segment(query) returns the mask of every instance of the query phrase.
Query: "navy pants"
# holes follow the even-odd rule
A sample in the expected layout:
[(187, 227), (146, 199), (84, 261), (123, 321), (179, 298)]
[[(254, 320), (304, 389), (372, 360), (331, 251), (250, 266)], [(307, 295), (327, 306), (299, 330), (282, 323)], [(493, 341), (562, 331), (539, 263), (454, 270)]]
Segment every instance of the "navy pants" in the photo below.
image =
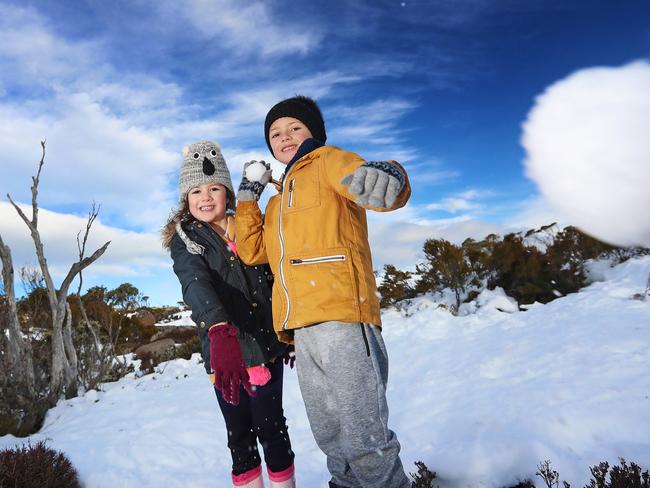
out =
[(229, 403), (224, 400), (220, 391), (215, 390), (228, 432), (228, 446), (231, 450), (233, 469), (233, 475), (239, 475), (257, 467), (261, 462), (257, 444), (258, 439), (262, 447), (265, 461), (269, 469), (274, 472), (283, 471), (293, 464), (294, 454), (291, 448), (287, 425), (282, 405), (283, 371), (284, 363), (279, 357), (274, 363), (267, 365), (271, 373), (271, 378), (266, 385), (257, 387), (255, 396), (250, 397), (242, 386), (240, 392), (240, 403), (236, 406)]

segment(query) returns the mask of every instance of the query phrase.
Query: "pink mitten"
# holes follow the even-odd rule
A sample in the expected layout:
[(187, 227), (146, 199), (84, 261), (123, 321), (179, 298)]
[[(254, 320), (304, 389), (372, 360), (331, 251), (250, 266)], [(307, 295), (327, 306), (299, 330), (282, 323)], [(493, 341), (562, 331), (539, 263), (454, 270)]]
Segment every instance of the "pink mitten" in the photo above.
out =
[(248, 373), (250, 382), (252, 385), (261, 386), (265, 385), (271, 378), (271, 374), (269, 370), (266, 366), (260, 365), (247, 368)]

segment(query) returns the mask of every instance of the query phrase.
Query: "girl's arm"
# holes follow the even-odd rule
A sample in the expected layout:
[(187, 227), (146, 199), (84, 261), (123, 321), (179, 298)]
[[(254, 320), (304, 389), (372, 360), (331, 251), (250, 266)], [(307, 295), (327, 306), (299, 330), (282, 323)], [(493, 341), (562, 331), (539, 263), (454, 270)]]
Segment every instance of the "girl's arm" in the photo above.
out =
[(189, 253), (178, 235), (171, 242), (171, 256), (174, 262), (173, 269), (181, 284), (183, 300), (192, 309), (192, 318), (196, 324), (200, 326), (202, 330), (207, 330), (211, 325), (226, 322), (231, 322), (230, 317), (218, 296), (214, 287), (213, 279), (210, 271), (202, 256)]
[(237, 205), (235, 216), (235, 237), (237, 245), (237, 252), (241, 260), (248, 265), (257, 265), (269, 262), (268, 261), (265, 242), (265, 236), (264, 221), (257, 201), (240, 201)]

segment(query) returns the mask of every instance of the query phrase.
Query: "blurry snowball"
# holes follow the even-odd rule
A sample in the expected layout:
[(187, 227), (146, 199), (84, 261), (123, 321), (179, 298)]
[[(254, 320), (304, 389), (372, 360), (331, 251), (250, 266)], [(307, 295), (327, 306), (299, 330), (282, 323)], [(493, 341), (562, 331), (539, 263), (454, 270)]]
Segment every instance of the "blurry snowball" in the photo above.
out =
[(254, 182), (259, 182), (264, 174), (267, 170), (266, 166), (261, 162), (254, 162), (246, 168), (245, 172), (245, 176), (249, 181)]
[(523, 126), (522, 144), (527, 152), (525, 163), (527, 175), (536, 182), (545, 198), (562, 213), (569, 223), (606, 242), (624, 246), (639, 245), (650, 246), (650, 63), (641, 61), (618, 68), (591, 68), (578, 71), (548, 87), (537, 99)]

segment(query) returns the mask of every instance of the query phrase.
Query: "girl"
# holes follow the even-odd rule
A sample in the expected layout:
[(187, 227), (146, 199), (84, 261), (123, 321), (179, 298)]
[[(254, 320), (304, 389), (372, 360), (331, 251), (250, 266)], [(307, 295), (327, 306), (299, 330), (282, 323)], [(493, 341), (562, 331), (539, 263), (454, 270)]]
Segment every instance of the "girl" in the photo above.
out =
[(234, 208), (235, 201), (230, 174), (217, 144), (207, 141), (192, 144), (184, 148), (180, 179), (180, 206), (163, 229), (163, 244), (170, 252), (174, 263), (173, 268), (182, 286), (183, 300), (191, 307), (193, 321), (198, 324), (205, 367), (211, 377), (228, 433), (228, 443), (232, 457), (232, 482), (235, 487), (262, 488), (261, 460), (258, 452), (257, 439), (261, 443), (272, 488), (295, 488), (294, 461), (282, 406), (283, 358), (286, 354), (286, 347), (278, 341), (272, 326), (271, 307), (272, 274), (266, 265), (247, 266), (239, 260), (234, 239), (234, 218), (226, 212)]

